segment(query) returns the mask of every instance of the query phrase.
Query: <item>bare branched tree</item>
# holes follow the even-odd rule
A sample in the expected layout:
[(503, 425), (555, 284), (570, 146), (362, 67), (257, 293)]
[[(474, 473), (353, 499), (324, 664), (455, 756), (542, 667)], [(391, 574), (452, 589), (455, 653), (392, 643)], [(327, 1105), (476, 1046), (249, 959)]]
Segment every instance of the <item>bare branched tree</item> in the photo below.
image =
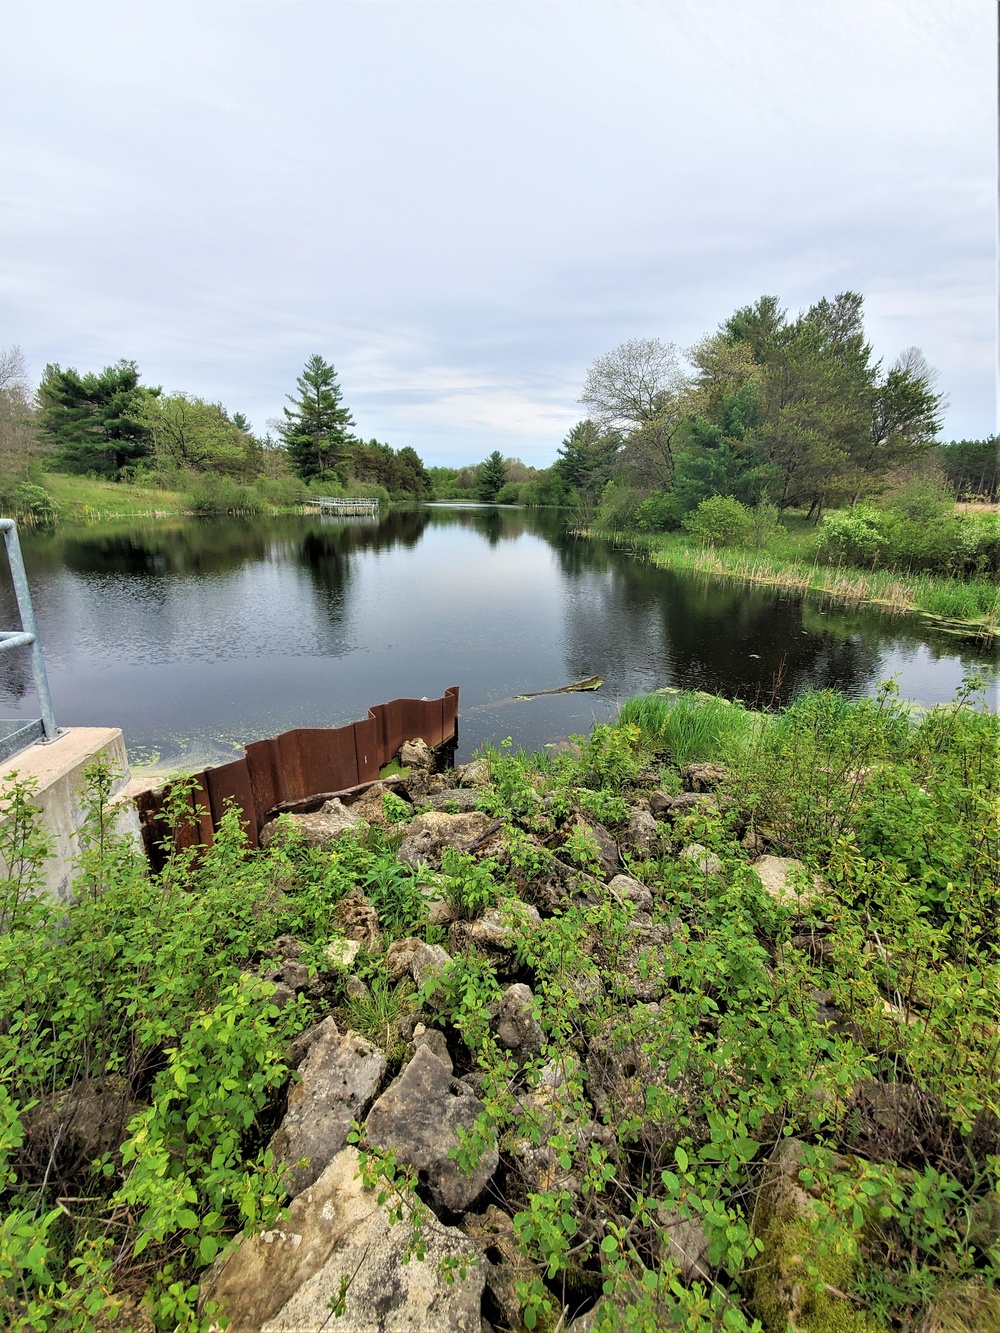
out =
[(34, 398), (27, 376), (27, 366), (21, 349), (16, 346), (0, 349), (0, 476), (17, 480), (27, 480), (31, 461), (40, 446), (34, 416)]
[(623, 343), (595, 361), (588, 372), (580, 401), (587, 408), (589, 416), (601, 426), (626, 430), (635, 429), (657, 417), (670, 399), (682, 392), (686, 384), (686, 378), (681, 368), (676, 345), (656, 339), (635, 339)]

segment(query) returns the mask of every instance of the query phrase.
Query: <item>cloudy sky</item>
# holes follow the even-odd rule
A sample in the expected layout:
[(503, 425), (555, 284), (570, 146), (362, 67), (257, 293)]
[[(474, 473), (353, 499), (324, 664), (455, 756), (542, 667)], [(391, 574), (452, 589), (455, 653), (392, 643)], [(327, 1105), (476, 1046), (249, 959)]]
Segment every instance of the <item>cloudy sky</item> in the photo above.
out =
[(361, 434), (415, 447), (429, 464), (478, 461), (494, 448), (544, 467), (581, 411), (576, 401), (590, 362), (626, 338), (657, 336), (686, 346), (761, 293), (775, 293), (792, 312), (849, 287), (865, 294), (869, 335), (883, 357), (920, 345), (949, 396), (945, 438), (985, 436), (995, 430), (996, 238), (996, 4), (990, 0), (662, 0), (653, 4), (547, 0), (349, 0), (108, 4), (5, 1), (0, 7), (0, 347), (19, 343), (36, 377), (48, 360), (91, 370), (122, 357), (136, 359), (145, 381), (195, 393), (246, 413), (260, 429), (280, 408), (307, 356), (317, 351), (335, 364)]

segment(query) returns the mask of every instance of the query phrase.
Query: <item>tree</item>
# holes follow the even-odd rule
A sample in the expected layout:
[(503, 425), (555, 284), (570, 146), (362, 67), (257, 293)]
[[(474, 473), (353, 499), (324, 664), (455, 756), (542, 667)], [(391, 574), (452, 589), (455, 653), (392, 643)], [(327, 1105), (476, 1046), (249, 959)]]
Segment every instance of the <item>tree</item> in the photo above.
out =
[(238, 413), (231, 419), (222, 406), (185, 393), (176, 393), (148, 399), (144, 411), (144, 421), (149, 434), (157, 464), (160, 469), (186, 469), (198, 472), (209, 472), (248, 479), (260, 473), (257, 456), (262, 450), (250, 433), (245, 417)]
[(561, 444), (554, 467), (557, 476), (584, 498), (597, 496), (610, 478), (621, 443), (621, 437), (615, 432), (601, 429), (591, 419), (586, 419), (573, 426)]
[(151, 442), (145, 420), (145, 406), (150, 395), (158, 395), (160, 390), (140, 387), (138, 370), (135, 361), (123, 359), (97, 373), (81, 375), (72, 367), (64, 371), (56, 363), (46, 366), (39, 389), (40, 423), (44, 438), (54, 447), (54, 461), (67, 471), (82, 473), (94, 472), (105, 477), (120, 478), (126, 469), (147, 458), (151, 452)]
[(334, 367), (317, 354), (309, 358), (302, 373), (297, 379), (298, 396), (287, 395), (293, 407), (283, 409), (285, 419), (280, 429), (295, 471), (306, 480), (339, 470), (352, 439), (348, 429), (355, 423), (348, 409), (342, 405), (342, 393)]
[(636, 339), (625, 342), (595, 361), (588, 371), (580, 402), (588, 409), (593, 422), (606, 429), (619, 430), (627, 433), (623, 457), (639, 479), (655, 485), (669, 482), (674, 466), (673, 440), (684, 414), (683, 398), (689, 382), (680, 367), (676, 345), (656, 339)]
[(507, 465), (501, 453), (495, 449), (479, 467), (477, 482), (477, 494), (479, 501), (487, 503), (494, 503), (500, 491), (507, 479)]
[(26, 365), (20, 348), (14, 346), (0, 350), (0, 482), (27, 481), (31, 475), (39, 445), (31, 392), (28, 381)]

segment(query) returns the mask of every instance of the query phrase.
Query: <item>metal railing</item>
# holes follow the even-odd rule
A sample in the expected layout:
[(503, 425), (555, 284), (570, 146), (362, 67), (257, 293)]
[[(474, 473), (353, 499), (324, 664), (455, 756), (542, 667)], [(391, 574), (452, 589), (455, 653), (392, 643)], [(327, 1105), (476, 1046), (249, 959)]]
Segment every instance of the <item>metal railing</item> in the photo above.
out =
[(0, 529), (3, 533), (22, 629), (18, 631), (0, 631), (0, 652), (30, 645), (34, 684), (39, 702), (44, 741), (51, 742), (61, 734), (56, 725), (41, 647), (38, 640), (37, 629), (29, 587), (15, 521), (9, 518), (0, 518)]
[(361, 498), (316, 496), (310, 502), (318, 504), (321, 509), (344, 514), (370, 514), (377, 517), (379, 512), (379, 500), (375, 498)]

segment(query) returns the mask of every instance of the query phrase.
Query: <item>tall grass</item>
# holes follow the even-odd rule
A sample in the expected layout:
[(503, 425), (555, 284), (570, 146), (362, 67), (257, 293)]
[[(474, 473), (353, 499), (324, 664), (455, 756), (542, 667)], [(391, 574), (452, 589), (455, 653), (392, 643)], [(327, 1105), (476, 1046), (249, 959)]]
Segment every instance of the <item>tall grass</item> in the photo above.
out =
[(752, 745), (766, 723), (764, 716), (750, 711), (740, 704), (715, 697), (686, 692), (676, 695), (653, 694), (627, 700), (621, 708), (619, 723), (638, 726), (644, 743), (668, 755), (679, 767), (694, 761), (731, 762)]

